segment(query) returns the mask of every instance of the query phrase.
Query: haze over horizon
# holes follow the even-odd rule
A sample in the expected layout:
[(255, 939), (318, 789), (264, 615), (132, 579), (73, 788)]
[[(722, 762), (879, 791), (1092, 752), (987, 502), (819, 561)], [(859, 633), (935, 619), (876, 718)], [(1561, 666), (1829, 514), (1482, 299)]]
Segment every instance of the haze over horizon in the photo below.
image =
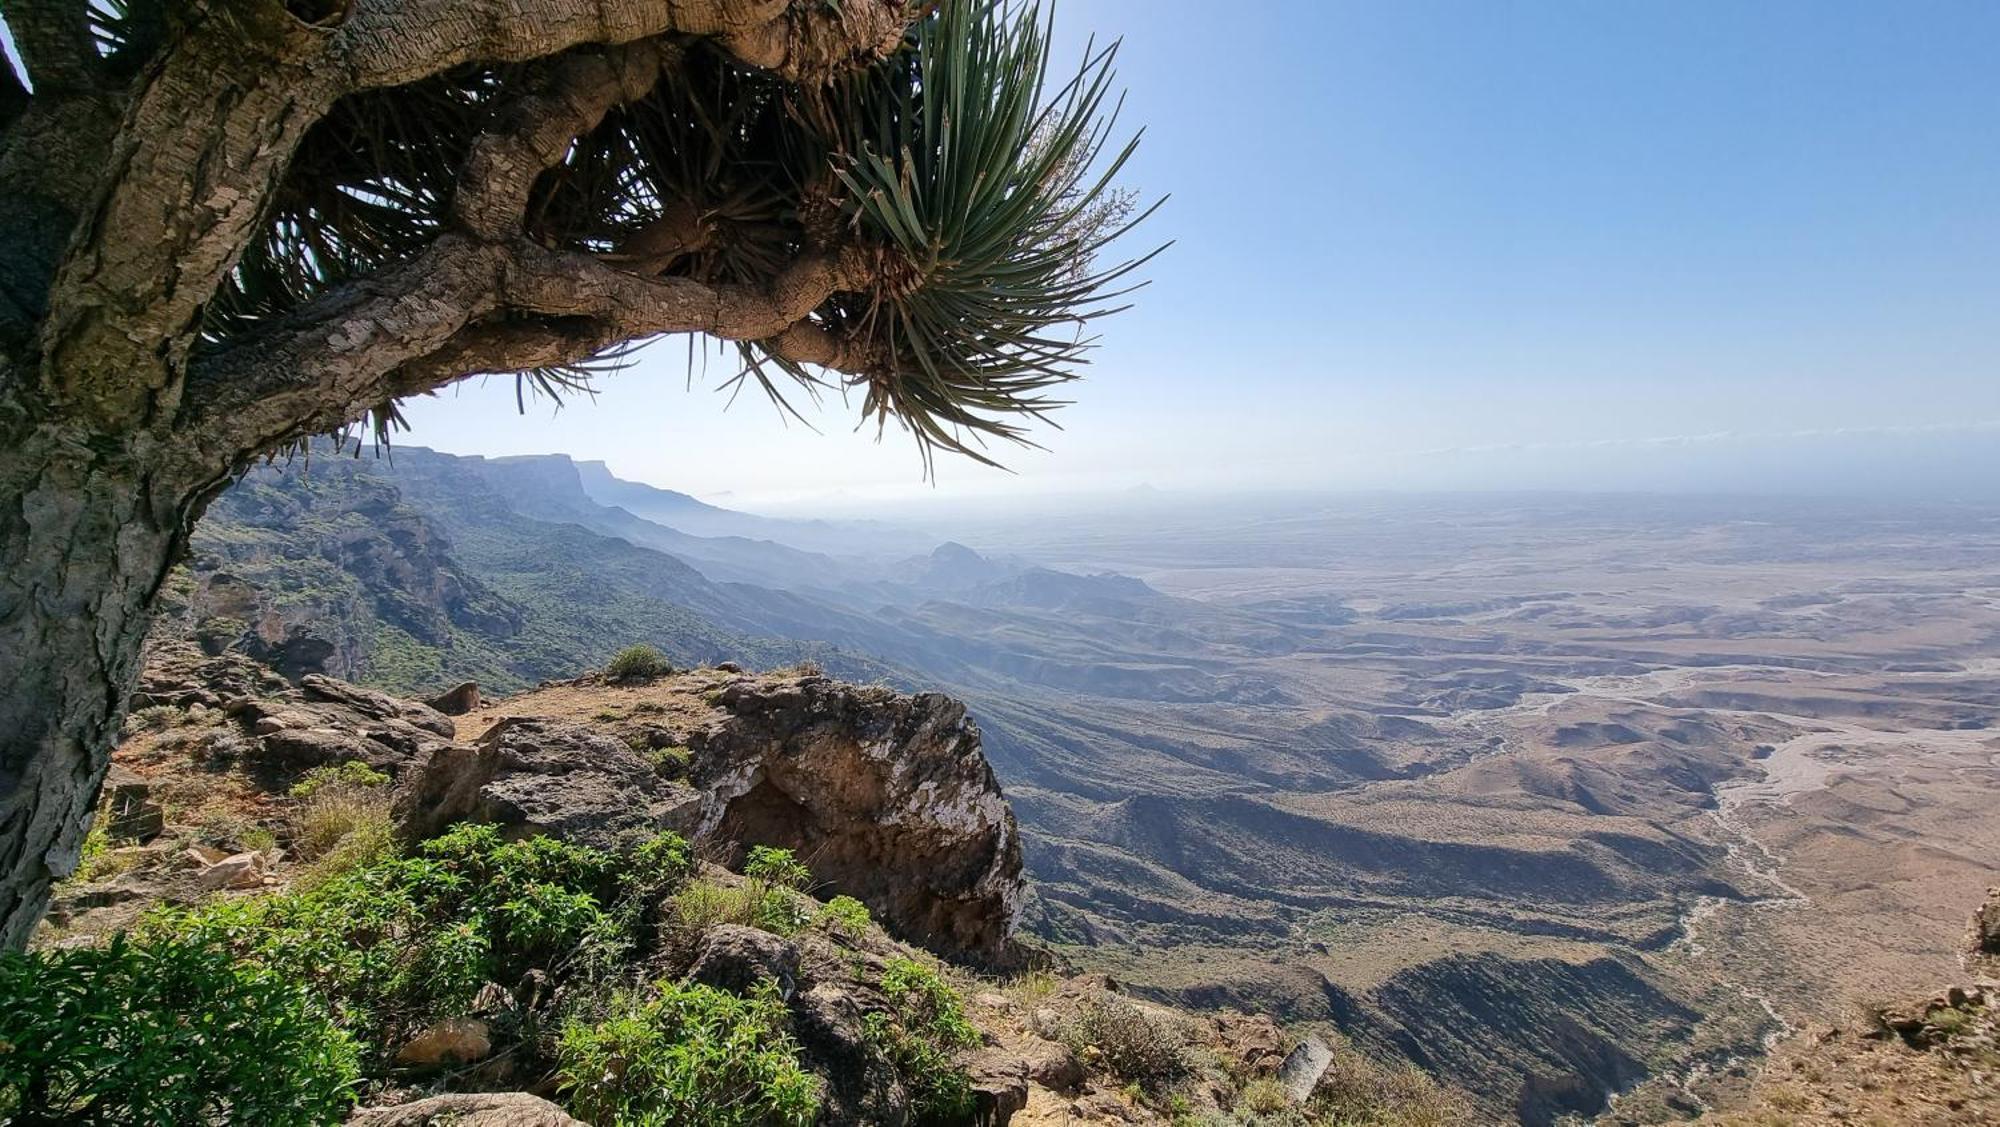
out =
[[(1064, 0), (1056, 19), (1072, 59), (1088, 33), (1121, 37), (1127, 123), (1148, 129), (1128, 182), (1173, 198), (1132, 240), (1133, 252), (1172, 238), (1136, 308), (1105, 323), (1103, 347), (1036, 450), (997, 449), (1012, 475), (949, 458), (929, 486), (907, 435), (853, 429), (858, 402), (797, 403), (821, 431), (781, 423), (754, 388), (723, 412), (732, 361), (714, 356), (689, 386), (684, 341), (661, 341), (588, 401), (516, 415), (512, 380), (487, 379), (409, 406), (411, 442), (463, 453), (563, 452), (609, 462), (617, 474), (746, 506), (1113, 490), (1148, 482), (1164, 488), (1681, 489), (1951, 496), (1986, 493), (2000, 466), (2000, 214), (2000, 7), (1972, 4), (1365, 5), (1289, 2), (1257, 20), (1170, 19), (1140, 0)], [(1208, 67), (1265, 76), (1257, 83), (1188, 83)]]

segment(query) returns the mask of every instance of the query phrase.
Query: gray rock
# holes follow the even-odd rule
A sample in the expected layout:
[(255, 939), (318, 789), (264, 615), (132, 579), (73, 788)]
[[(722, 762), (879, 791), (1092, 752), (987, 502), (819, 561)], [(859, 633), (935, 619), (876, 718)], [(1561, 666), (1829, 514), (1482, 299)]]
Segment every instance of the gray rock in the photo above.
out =
[(301, 678), (300, 687), (307, 699), (340, 705), (369, 718), (381, 721), (399, 721), (449, 739), (456, 737), (456, 727), (451, 719), (430, 706), (394, 697), (323, 675), (313, 674)]
[(445, 1094), (389, 1108), (362, 1109), (353, 1113), (347, 1121), (347, 1127), (515, 1127), (589, 1127), (548, 1101), (523, 1093)]
[(1332, 1062), (1333, 1052), (1320, 1038), (1309, 1036), (1288, 1054), (1278, 1071), (1278, 1082), (1292, 1102), (1303, 1103), (1310, 1099), (1320, 1080)]
[(477, 682), (467, 681), (427, 701), (429, 707), (445, 715), (452, 716), (464, 715), (478, 708), (482, 699)]
[(150, 786), (144, 778), (121, 766), (113, 765), (109, 770), (103, 788), (104, 815), (107, 833), (113, 840), (147, 842), (158, 836), (164, 829), (164, 811), (161, 805), (150, 798)]
[(703, 935), (694, 961), (687, 975), (688, 980), (745, 995), (765, 980), (776, 981), (781, 998), (789, 1000), (797, 990), (800, 954), (796, 945), (775, 935), (754, 928), (725, 924), (711, 928)]
[(2000, 956), (2000, 888), (1988, 889), (1986, 901), (1976, 910), (1974, 917), (1974, 941), (1976, 954)]
[(460, 820), (496, 824), (515, 836), (549, 834), (576, 843), (610, 849), (629, 837), (665, 829), (690, 830), (700, 804), (694, 793), (660, 778), (650, 763), (619, 740), (579, 724), (511, 717), (492, 728), (476, 746), (451, 745), (435, 749), (412, 774), (395, 799), (395, 815), (402, 832), (413, 841), (434, 836)]
[(714, 720), (688, 733), (694, 784), (705, 796), (698, 841), (763, 843), (795, 850), (833, 891), (860, 898), (893, 932), (945, 955), (1001, 965), (1015, 956), (1008, 939), (1022, 903), (1022, 864), (1018, 829), (962, 703), (938, 694), (908, 695), (814, 678), (763, 676), (733, 681), (713, 696)]

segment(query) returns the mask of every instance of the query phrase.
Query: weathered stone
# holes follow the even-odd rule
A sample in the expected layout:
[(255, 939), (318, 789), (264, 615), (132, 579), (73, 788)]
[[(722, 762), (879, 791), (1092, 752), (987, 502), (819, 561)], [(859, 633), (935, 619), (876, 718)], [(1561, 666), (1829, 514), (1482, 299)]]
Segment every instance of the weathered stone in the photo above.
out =
[(187, 847), (183, 852), (183, 858), (197, 868), (205, 869), (225, 859), (229, 854), (224, 850), (201, 843), (196, 843)]
[(965, 1062), (975, 1101), (974, 1114), (976, 1122), (982, 1125), (1003, 1125), (1009, 1123), (1015, 1114), (1027, 1106), (1029, 1086), (1029, 1067), (1019, 1054), (997, 1049), (979, 1051)]
[(467, 681), (427, 701), (429, 707), (447, 716), (459, 716), (473, 711), (479, 707), (482, 699), (477, 682)]
[(201, 886), (210, 889), (241, 889), (261, 887), (268, 868), (267, 860), (261, 853), (245, 852), (226, 857), (202, 870), (199, 875)]
[(444, 1019), (430, 1026), (397, 1050), (396, 1059), (399, 1064), (418, 1067), (433, 1067), (447, 1063), (465, 1064), (483, 1059), (493, 1051), (490, 1030), (486, 1022), (471, 1018), (456, 1017)]
[(107, 776), (103, 791), (104, 814), (107, 834), (115, 840), (145, 842), (159, 835), (164, 830), (164, 811), (161, 805), (150, 798), (150, 785), (134, 772), (114, 764)]
[(860, 898), (892, 931), (941, 953), (993, 963), (1012, 958), (1008, 938), (1021, 905), (1021, 850), (1015, 820), (981, 751), (979, 733), (960, 702), (938, 694), (906, 695), (809, 677), (736, 680), (714, 694), (714, 722), (688, 734), (694, 757), (692, 779), (704, 801), (698, 841), (766, 843), (795, 850), (834, 891)]
[(422, 840), (464, 820), (496, 824), (517, 835), (544, 833), (582, 844), (610, 849), (634, 834), (691, 829), (700, 805), (693, 792), (661, 779), (650, 763), (620, 741), (580, 725), (533, 719), (509, 719), (493, 727), (476, 746), (452, 745), (436, 749), (414, 772), (410, 784), (399, 791), (395, 805), (397, 821), (407, 836)]
[(1294, 1103), (1302, 1103), (1310, 1099), (1320, 1080), (1332, 1062), (1333, 1054), (1330, 1048), (1317, 1037), (1309, 1036), (1287, 1055), (1278, 1072), (1278, 1083)]
[(429, 706), (351, 684), (331, 677), (316, 674), (303, 677), (300, 682), (300, 688), (308, 699), (340, 705), (373, 719), (384, 721), (400, 721), (448, 739), (456, 737), (456, 726), (450, 718)]
[(1034, 1082), (1055, 1090), (1069, 1092), (1076, 1090), (1086, 1078), (1086, 1069), (1070, 1048), (1059, 1042), (1037, 1041), (1023, 1054), (1028, 1075)]
[(393, 1107), (365, 1109), (354, 1112), (347, 1121), (347, 1127), (511, 1127), (589, 1127), (546, 1100), (523, 1093), (464, 1093), (437, 1096)]
[(1986, 900), (1975, 912), (1973, 924), (1974, 928), (1974, 943), (1976, 954), (2000, 956), (2000, 888), (1990, 888), (1987, 893)]
[(724, 924), (710, 929), (702, 936), (696, 956), (687, 976), (689, 981), (701, 983), (740, 994), (747, 994), (761, 982), (768, 980), (776, 982), (781, 998), (791, 999), (797, 988), (800, 954), (796, 945), (775, 935), (754, 928)]

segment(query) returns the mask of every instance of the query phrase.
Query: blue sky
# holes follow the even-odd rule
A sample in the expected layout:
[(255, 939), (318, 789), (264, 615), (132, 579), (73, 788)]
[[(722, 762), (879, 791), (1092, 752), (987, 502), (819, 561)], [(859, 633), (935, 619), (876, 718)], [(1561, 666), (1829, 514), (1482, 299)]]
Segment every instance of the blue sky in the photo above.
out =
[[(1125, 486), (1674, 486), (1731, 481), (1743, 452), (1764, 468), (1854, 465), (1846, 446), (1985, 452), (2000, 443), (2000, 227), (2000, 3), (1745, 0), (1197, 4), (1180, 0), (1062, 0), (1058, 30), (1073, 57), (1087, 32), (1121, 37), (1127, 120), (1148, 132), (1128, 181), (1172, 198), (1142, 236), (1175, 240), (1134, 311), (1106, 324), (1105, 344), (1043, 452), (1010, 453), (1014, 477), (944, 462), (938, 492), (1024, 492)], [(927, 491), (907, 439), (852, 433), (853, 407), (830, 402), (815, 435), (745, 398), (727, 413), (706, 385), (688, 393), (678, 342), (607, 383), (598, 403), (515, 418), (511, 385), (499, 380), (412, 408), (414, 441), (465, 452), (565, 451), (607, 459), (624, 474), (745, 503)]]

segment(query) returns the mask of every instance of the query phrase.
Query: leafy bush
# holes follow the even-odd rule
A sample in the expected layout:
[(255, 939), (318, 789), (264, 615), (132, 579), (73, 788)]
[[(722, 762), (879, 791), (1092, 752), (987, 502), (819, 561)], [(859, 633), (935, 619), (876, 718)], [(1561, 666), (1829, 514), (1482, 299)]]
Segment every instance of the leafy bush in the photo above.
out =
[(161, 909), (146, 920), (148, 933), (224, 947), (252, 963), (306, 983), (330, 1003), (340, 1022), (384, 1050), (438, 1018), (464, 1013), (485, 981), (515, 982), (531, 968), (571, 977), (591, 977), (617, 962), (632, 927), (625, 914), (606, 910), (625, 890), (617, 857), (544, 837), (506, 843), (491, 826), (463, 825), (420, 847), (417, 857), (384, 857), (332, 874), (308, 886), (265, 897), (214, 901), (191, 909)]
[(763, 1127), (768, 1124), (804, 1126), (813, 1122), (818, 1112), (818, 1083), (799, 1066), (796, 1046), (787, 1032), (788, 1014), (773, 985), (768, 983), (748, 999), (703, 985), (663, 984), (649, 1001), (630, 994), (617, 997), (608, 1016), (595, 1022), (572, 1021), (563, 1028), (558, 1049), (560, 1089), (567, 1093), (571, 1111), (588, 1121), (644, 1127), (687, 1124), (720, 1127)]
[(337, 1121), (351, 1104), (357, 1073), (355, 1047), (299, 985), (263, 968), (233, 962), (228, 951), (200, 942), (131, 943), (121, 936), (106, 947), (0, 955), (0, 1122), (132, 1124), (313, 1124)]
[(383, 786), (391, 781), (391, 776), (359, 760), (349, 760), (334, 764), (323, 765), (312, 769), (291, 786), (289, 793), (292, 798), (309, 799), (324, 788), (334, 787), (371, 788)]
[(811, 882), (812, 876), (806, 865), (799, 861), (791, 850), (757, 845), (749, 851), (744, 867), (744, 876), (770, 885), (803, 891)]
[(919, 1123), (961, 1122), (974, 1111), (974, 1099), (969, 1076), (954, 1060), (956, 1051), (980, 1044), (980, 1034), (965, 1017), (958, 993), (934, 970), (910, 959), (896, 958), (887, 962), (880, 986), (894, 1009), (893, 1015), (876, 1012), (864, 1017), (864, 1032), (870, 1042), (893, 1065), (911, 1091), (911, 1111)]
[(1085, 1000), (1060, 1031), (1061, 1038), (1082, 1061), (1095, 1062), (1114, 1077), (1155, 1091), (1189, 1074), (1193, 1067), (1187, 1053), (1188, 1033), (1170, 1016), (1156, 1016), (1127, 1000), (1109, 993)]
[(850, 938), (856, 938), (865, 933), (872, 921), (867, 906), (851, 896), (839, 895), (827, 902), (813, 918), (813, 925)]
[(662, 831), (641, 844), (634, 853), (634, 861), (640, 878), (659, 888), (677, 887), (684, 883), (693, 870), (693, 853), (689, 842), (681, 835), (672, 831)]
[(646, 681), (672, 673), (672, 666), (661, 652), (648, 644), (636, 644), (623, 649), (610, 660), (605, 669), (606, 676), (613, 681), (622, 682)]

